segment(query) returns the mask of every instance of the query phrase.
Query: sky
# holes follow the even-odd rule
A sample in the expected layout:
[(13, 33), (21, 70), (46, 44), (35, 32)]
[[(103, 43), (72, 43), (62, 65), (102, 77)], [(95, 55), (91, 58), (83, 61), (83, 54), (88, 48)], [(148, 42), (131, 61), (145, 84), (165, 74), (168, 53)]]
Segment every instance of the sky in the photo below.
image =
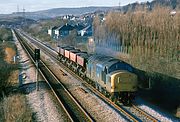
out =
[(54, 8), (66, 8), (71, 7), (69, 8), (76, 7), (81, 7), (98, 6), (119, 6), (119, 2), (121, 6), (126, 5), (130, 3), (136, 2), (136, 1), (140, 2), (153, 1), (151, 0), (0, 0), (0, 14), (9, 14), (13, 12), (17, 12), (19, 9), (19, 12), (22, 12), (24, 7), (26, 12), (30, 12), (34, 11), (43, 10)]

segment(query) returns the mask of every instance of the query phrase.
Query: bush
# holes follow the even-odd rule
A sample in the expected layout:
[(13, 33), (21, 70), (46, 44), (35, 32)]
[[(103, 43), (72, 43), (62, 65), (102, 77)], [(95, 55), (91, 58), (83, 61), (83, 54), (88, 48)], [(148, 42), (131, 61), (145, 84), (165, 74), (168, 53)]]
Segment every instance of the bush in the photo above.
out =
[(6, 28), (0, 28), (0, 41), (4, 41), (2, 40), (7, 41), (12, 41), (13, 36), (12, 35), (11, 30)]
[(9, 44), (11, 43), (2, 44), (1, 42), (0, 49), (0, 77), (1, 75), (0, 80), (0, 98), (2, 98), (4, 93), (6, 92), (6, 87), (7, 87), (11, 84), (8, 82), (8, 78), (13, 70), (17, 69), (17, 65), (15, 64), (10, 64), (5, 61), (4, 62), (5, 55), (4, 48), (8, 46), (9, 47), (15, 48), (16, 51), (15, 45), (14, 47), (14, 44)]

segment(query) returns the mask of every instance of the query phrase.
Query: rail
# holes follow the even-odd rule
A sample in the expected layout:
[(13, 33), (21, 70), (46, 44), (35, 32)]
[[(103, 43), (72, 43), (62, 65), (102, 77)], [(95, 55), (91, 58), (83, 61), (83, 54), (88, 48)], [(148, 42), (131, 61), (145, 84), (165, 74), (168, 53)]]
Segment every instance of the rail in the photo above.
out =
[[(114, 108), (119, 111), (130, 120), (136, 122), (141, 121), (139, 120), (143, 120), (142, 119), (138, 117), (129, 111), (125, 109), (119, 105), (116, 104), (106, 97), (100, 92), (91, 85), (89, 84), (76, 74), (68, 68), (63, 64), (60, 62), (58, 62), (61, 67), (67, 71), (77, 79), (81, 81), (86, 87), (100, 98), (105, 102), (107, 103)], [(57, 58), (57, 53), (55, 53), (55, 51), (50, 48), (49, 48), (44, 45), (40, 43), (42, 42), (36, 42), (31, 38), (26, 35), (25, 35), (28, 39), (32, 40), (48, 54), (56, 60), (58, 61)], [(134, 105), (132, 105), (132, 106), (135, 110), (141, 114), (146, 117), (146, 120), (151, 120), (149, 121), (157, 122), (158, 120), (145, 112), (136, 106)]]
[[(73, 121), (85, 121), (89, 122), (90, 121), (95, 121), (92, 118), (82, 107), (75, 99), (71, 94), (63, 85), (54, 74), (45, 64), (41, 59), (40, 61), (40, 66), (39, 64), (40, 72), (43, 74), (46, 81), (50, 87), (56, 97), (60, 103), (63, 107), (63, 108), (70, 119), (68, 120)], [(15, 33), (18, 39), (23, 46), (24, 49), (28, 52), (31, 57), (31, 59), (33, 59), (33, 55), (34, 53), (33, 49), (29, 46), (28, 45), (20, 35), (15, 31)]]

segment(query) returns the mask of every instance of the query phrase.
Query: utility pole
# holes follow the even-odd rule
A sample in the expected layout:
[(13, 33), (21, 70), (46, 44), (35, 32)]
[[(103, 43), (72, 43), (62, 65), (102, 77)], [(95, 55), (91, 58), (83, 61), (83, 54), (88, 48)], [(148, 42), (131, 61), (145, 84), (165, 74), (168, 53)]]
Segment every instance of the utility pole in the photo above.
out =
[(19, 13), (19, 5), (17, 5), (17, 13)]
[(121, 11), (121, 5), (120, 7), (121, 3), (119, 0), (119, 11)]
[(39, 91), (38, 77), (38, 71), (39, 67), (40, 53), (40, 49), (35, 49), (35, 57), (36, 65), (35, 63), (36, 67), (36, 80), (35, 78), (36, 84), (36, 90)]
[(25, 9), (23, 5), (23, 21), (24, 25), (26, 22), (25, 13)]

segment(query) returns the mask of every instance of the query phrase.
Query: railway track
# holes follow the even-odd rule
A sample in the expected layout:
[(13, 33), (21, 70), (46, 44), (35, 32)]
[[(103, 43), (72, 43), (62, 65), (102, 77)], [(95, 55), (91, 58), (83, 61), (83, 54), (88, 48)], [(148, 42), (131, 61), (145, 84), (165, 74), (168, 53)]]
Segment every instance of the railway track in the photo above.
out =
[[(53, 73), (46, 65), (41, 59), (39, 62), (39, 71), (43, 76), (43, 77), (46, 81), (50, 88), (53, 92), (59, 103), (64, 111), (66, 117), (65, 121), (84, 121), (88, 122), (95, 121), (92, 118), (83, 108), (71, 94), (58, 79)], [(34, 51), (20, 36), (16, 31), (15, 33), (17, 38), (20, 42), (22, 46), (26, 51), (33, 61), (35, 64), (34, 59)]]
[[(126, 117), (126, 119), (130, 120), (131, 121), (138, 122), (140, 121), (145, 122), (143, 121), (150, 122), (158, 122), (158, 120), (142, 110), (135, 105), (133, 105), (130, 107), (123, 106), (119, 104), (118, 105), (113, 102), (106, 97), (100, 92), (91, 85), (89, 84), (80, 77), (73, 72), (68, 68), (62, 64), (63, 63), (58, 62), (61, 67), (67, 71), (77, 79), (81, 81), (85, 87), (86, 86), (91, 91), (95, 94), (105, 102), (116, 110), (120, 112), (120, 114), (121, 114)], [(39, 46), (43, 50), (55, 60), (57, 60), (57, 56), (55, 55), (58, 55), (54, 52), (50, 51), (51, 49), (47, 47), (44, 47), (42, 43), (41, 45), (40, 42), (32, 42)], [(28, 39), (33, 41), (34, 40), (26, 35), (24, 35)]]
[[(139, 115), (143, 116), (140, 118), (143, 118), (142, 122), (143, 120), (143, 122), (148, 121), (149, 122), (150, 121), (154, 122), (158, 122), (158, 120), (147, 113), (143, 111), (143, 110), (138, 107), (136, 107), (138, 106), (133, 104), (131, 108), (132, 109), (134, 109), (130, 111), (136, 111), (133, 113), (139, 112), (140, 114)], [(137, 114), (136, 116), (138, 116)]]

